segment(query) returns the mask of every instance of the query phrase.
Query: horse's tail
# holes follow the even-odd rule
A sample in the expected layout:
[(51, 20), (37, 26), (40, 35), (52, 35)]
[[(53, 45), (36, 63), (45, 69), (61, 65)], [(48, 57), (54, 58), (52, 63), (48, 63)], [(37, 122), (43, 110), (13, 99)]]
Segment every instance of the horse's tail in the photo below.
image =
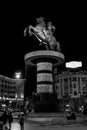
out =
[(27, 32), (28, 32), (30, 36), (34, 33), (35, 28), (34, 27), (30, 25), (31, 26), (27, 26), (24, 31), (24, 36), (28, 35), (27, 34)]
[(30, 36), (35, 33), (36, 30), (35, 27), (34, 27), (30, 25), (29, 28), (29, 32), (28, 32)]
[(27, 28), (25, 28), (24, 32), (24, 36), (26, 36)]
[(24, 36), (28, 35), (27, 34), (27, 31), (29, 27), (30, 26), (27, 26), (24, 31)]

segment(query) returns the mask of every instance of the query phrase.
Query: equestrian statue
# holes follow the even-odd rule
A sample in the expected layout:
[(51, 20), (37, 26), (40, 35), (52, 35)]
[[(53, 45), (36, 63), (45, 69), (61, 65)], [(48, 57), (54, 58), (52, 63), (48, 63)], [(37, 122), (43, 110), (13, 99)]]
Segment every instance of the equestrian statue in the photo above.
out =
[(61, 52), (61, 50), (59, 42), (57, 42), (55, 37), (52, 35), (54, 35), (55, 27), (51, 24), (53, 23), (49, 22), (46, 24), (43, 17), (41, 17), (37, 19), (37, 24), (34, 28), (32, 25), (27, 26), (24, 31), (24, 36), (26, 36), (28, 30), (28, 32), (31, 37), (32, 33), (40, 42), (40, 44), (38, 45), (40, 45), (44, 44), (47, 50), (50, 50), (57, 51)]

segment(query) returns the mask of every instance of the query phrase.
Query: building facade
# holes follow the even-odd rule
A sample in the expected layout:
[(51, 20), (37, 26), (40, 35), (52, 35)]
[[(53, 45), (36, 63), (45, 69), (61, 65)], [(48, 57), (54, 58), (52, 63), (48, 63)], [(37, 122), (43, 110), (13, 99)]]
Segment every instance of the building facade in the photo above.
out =
[(8, 98), (6, 99), (11, 98), (15, 98), (16, 86), (16, 82), (14, 80), (4, 76), (0, 75), (0, 98)]
[(5, 101), (10, 101), (10, 102), (14, 101), (19, 102), (17, 101), (22, 101), (23, 103), (24, 95), (24, 83), (25, 79), (15, 79), (9, 78), (5, 76), (0, 75), (0, 102)]
[(55, 87), (55, 92), (57, 95), (57, 99), (58, 97), (59, 101), (62, 101), (63, 102), (62, 105), (70, 104), (70, 105), (74, 106), (75, 109), (79, 109), (80, 106), (84, 105), (87, 101), (87, 71), (72, 69), (61, 73), (62, 74), (58, 74), (56, 73), (54, 77)]

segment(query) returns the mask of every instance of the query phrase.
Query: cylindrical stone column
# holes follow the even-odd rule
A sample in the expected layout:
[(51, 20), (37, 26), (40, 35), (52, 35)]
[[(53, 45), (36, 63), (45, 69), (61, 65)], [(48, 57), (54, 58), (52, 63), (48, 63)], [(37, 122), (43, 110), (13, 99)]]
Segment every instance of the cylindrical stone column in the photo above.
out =
[(37, 93), (53, 93), (53, 82), (52, 69), (52, 63), (46, 62), (39, 62), (41, 63), (37, 63)]
[(54, 111), (53, 108), (54, 110), (53, 105), (54, 107), (53, 100), (53, 96), (54, 98), (53, 93), (53, 78), (52, 67), (52, 63), (50, 62), (46, 62), (48, 61), (42, 62), (43, 61), (37, 63), (37, 95), (39, 95), (39, 98), (37, 106), (39, 113), (40, 111), (43, 112), (49, 111), (47, 112), (52, 111)]
[[(36, 97), (35, 95), (36, 101), (34, 105), (34, 108), (35, 112), (56, 112), (57, 110), (57, 97), (54, 92), (53, 89), (54, 91), (53, 75), (53, 71), (52, 73), (53, 68), (51, 67), (56, 66), (57, 66), (63, 63), (64, 61), (64, 55), (62, 53), (48, 50), (42, 50), (38, 51), (30, 52), (29, 53), (25, 55), (25, 64), (28, 65), (32, 65), (37, 67), (37, 73), (36, 75), (37, 79), (36, 77), (37, 82), (35, 86), (36, 88)], [(26, 79), (28, 84), (28, 80), (32, 80), (30, 79), (32, 78), (28, 77), (28, 74), (25, 76), (27, 76)], [(27, 70), (26, 69), (26, 73), (28, 73)], [(29, 87), (29, 83), (27, 86)], [(29, 90), (28, 88), (27, 90)], [(33, 72), (32, 73), (33, 75)]]

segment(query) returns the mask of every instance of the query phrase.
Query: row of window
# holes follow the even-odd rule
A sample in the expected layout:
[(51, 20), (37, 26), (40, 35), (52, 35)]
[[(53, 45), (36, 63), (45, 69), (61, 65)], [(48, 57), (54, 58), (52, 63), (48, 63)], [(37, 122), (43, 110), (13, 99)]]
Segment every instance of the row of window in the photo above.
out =
[(15, 93), (15, 91), (9, 90), (5, 91), (7, 90), (0, 89), (2, 90), (0, 92), (3, 93)]
[[(76, 90), (76, 86), (74, 86), (74, 87), (69, 89), (68, 86), (64, 86), (64, 91), (74, 90), (72, 89)], [(82, 88), (82, 91), (82, 92), (87, 91), (87, 87), (86, 86)], [(60, 87), (59, 86), (55, 86), (55, 91), (60, 90)], [(81, 90), (81, 89), (78, 88), (77, 90)]]
[[(63, 79), (66, 84), (67, 81), (68, 83), (68, 79), (70, 81), (79, 81), (81, 78), (81, 81), (87, 81), (87, 78), (85, 77), (80, 77), (82, 78), (78, 77), (75, 77), (71, 78), (64, 78), (64, 79), (62, 77), (62, 81)], [(59, 78), (56, 77), (57, 82), (59, 82)]]
[(8, 85), (4, 84), (6, 85), (3, 84), (1, 85), (0, 86), (1, 87), (3, 87), (8, 88), (6, 87), (11, 88), (16, 88), (16, 86)]
[[(70, 96), (74, 96), (72, 95), (76, 96), (79, 95), (80, 96), (79, 92), (75, 91), (72, 93), (71, 91)], [(69, 94), (70, 93), (66, 92), (63, 94), (68, 96)], [(87, 95), (87, 92), (83, 92), (82, 95)]]
[[(6, 96), (9, 98), (15, 98), (15, 95), (10, 95), (12, 94)], [(3, 93), (2, 95), (0, 95), (2, 97), (3, 97)], [(6, 98), (6, 97), (5, 96), (5, 98)]]
[(0, 82), (0, 84), (4, 84), (13, 85), (17, 83), (15, 82), (16, 83), (6, 82)]
[[(74, 91), (74, 95), (77, 95), (81, 92), (79, 88), (78, 91), (80, 92), (77, 92), (76, 88), (74, 89), (70, 89), (69, 91), (67, 86), (65, 86), (64, 89), (64, 93), (65, 95), (69, 94), (70, 91), (72, 93), (70, 94), (71, 96), (73, 91)], [(60, 86), (55, 86), (55, 92), (59, 93), (58, 92), (60, 93), (61, 91), (63, 94), (63, 92), (60, 88)], [(85, 87), (83, 87), (82, 92), (83, 94), (87, 94), (87, 88)]]

